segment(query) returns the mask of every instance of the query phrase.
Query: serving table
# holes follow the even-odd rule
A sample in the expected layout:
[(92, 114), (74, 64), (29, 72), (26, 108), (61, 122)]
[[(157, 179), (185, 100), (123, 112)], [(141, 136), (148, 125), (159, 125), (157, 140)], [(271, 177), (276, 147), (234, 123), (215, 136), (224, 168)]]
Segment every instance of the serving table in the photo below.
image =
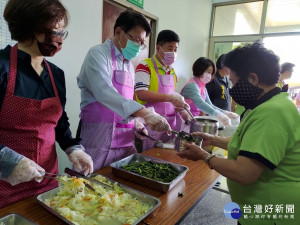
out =
[[(170, 149), (155, 148), (144, 152), (142, 154), (179, 164), (185, 165), (189, 168), (184, 179), (179, 182), (176, 186), (167, 193), (163, 193), (134, 183), (130, 181), (117, 177), (112, 174), (112, 168), (109, 166), (94, 172), (100, 174), (120, 183), (140, 191), (156, 197), (160, 199), (161, 204), (153, 213), (143, 220), (140, 224), (150, 224), (156, 225), (160, 224), (169, 225), (179, 224), (188, 214), (193, 208), (215, 184), (220, 176), (220, 174), (215, 171), (210, 169), (203, 161), (192, 161), (187, 159), (183, 159), (178, 156), (175, 151)], [(0, 217), (1, 217), (10, 213), (17, 213), (35, 223), (43, 225), (61, 225), (65, 223), (38, 204), (35, 197), (31, 197), (23, 200), (10, 206), (0, 210)], [(183, 193), (183, 196), (179, 196), (178, 193)]]

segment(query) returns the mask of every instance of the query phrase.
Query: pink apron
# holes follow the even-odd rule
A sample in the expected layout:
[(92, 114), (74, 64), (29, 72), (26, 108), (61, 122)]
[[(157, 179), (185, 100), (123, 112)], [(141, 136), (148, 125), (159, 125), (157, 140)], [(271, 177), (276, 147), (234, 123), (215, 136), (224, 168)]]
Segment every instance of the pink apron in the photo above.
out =
[[(82, 122), (81, 131), (82, 144), (85, 148), (86, 152), (92, 157), (94, 164), (94, 171), (130, 155), (137, 152), (134, 146), (134, 120), (126, 124), (120, 123), (123, 118), (105, 106), (97, 102), (93, 102), (81, 109), (81, 118)], [(128, 72), (116, 69), (116, 65), (115, 46), (111, 40), (111, 50), (113, 74), (112, 79), (112, 83), (120, 95), (124, 96), (127, 99), (133, 99), (134, 91), (133, 76)], [(128, 70), (129, 72), (129, 64), (128, 66)]]
[[(176, 113), (175, 108), (173, 104), (169, 102), (155, 102), (151, 103), (145, 103), (145, 107), (153, 107), (156, 113), (157, 113), (165, 118), (168, 122), (173, 130), (177, 129), (176, 128)], [(155, 60), (152, 57), (152, 62), (154, 66), (158, 80), (158, 93), (169, 94), (173, 94), (175, 90), (175, 84), (174, 77), (173, 75), (165, 74), (163, 75), (159, 74), (157, 65)], [(151, 129), (147, 128), (149, 135), (150, 136), (156, 139), (161, 141), (166, 142), (172, 139), (174, 135), (168, 136), (166, 132), (162, 132), (152, 131)], [(146, 137), (143, 141), (143, 151), (150, 149), (155, 147), (155, 142), (147, 138)]]
[[(200, 91), (200, 95), (205, 102), (207, 94), (205, 87), (205, 84), (197, 79), (195, 76), (188, 81), (182, 89), (181, 91), (182, 93), (183, 88), (188, 84), (192, 82), (196, 83), (198, 86)], [(194, 117), (195, 116), (199, 116), (201, 112), (201, 110), (197, 108), (197, 106), (193, 103), (191, 99), (185, 99), (185, 100), (190, 106), (190, 110)]]
[[(48, 98), (43, 100), (38, 100), (15, 96), (14, 94), (17, 72), (17, 54), (18, 48), (16, 44), (10, 51), (10, 67), (8, 79), (7, 90), (0, 113), (0, 142), (6, 146), (36, 162), (48, 172), (53, 173), (58, 173), (58, 167), (55, 146), (55, 128), (59, 119), (62, 114), (62, 108), (53, 77), (52, 73), (48, 64), (44, 59), (44, 62), (48, 69), (55, 97)], [(57, 187), (57, 181), (53, 179), (48, 179), (44, 178), (40, 184), (35, 181), (31, 181), (12, 186), (4, 181), (0, 181), (0, 209), (28, 197), (36, 195)]]

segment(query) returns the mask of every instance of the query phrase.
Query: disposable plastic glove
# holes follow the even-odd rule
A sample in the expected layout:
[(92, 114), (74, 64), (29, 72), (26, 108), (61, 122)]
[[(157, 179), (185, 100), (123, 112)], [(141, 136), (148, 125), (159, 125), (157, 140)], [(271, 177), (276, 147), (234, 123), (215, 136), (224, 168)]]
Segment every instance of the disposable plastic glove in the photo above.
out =
[(145, 117), (143, 118), (145, 122), (150, 128), (152, 130), (161, 132), (163, 131), (167, 131), (170, 135), (171, 133), (171, 128), (169, 124), (166, 119), (155, 112), (153, 112), (149, 110)]
[(184, 97), (176, 92), (172, 93), (174, 94), (169, 95), (170, 101), (176, 108), (188, 108), (188, 109), (190, 108), (188, 104), (184, 101)]
[(179, 111), (179, 114), (181, 118), (185, 121), (191, 121), (192, 119), (189, 114), (188, 114), (186, 110), (182, 109), (184, 110)]
[(19, 162), (13, 170), (11, 174), (11, 175), (4, 179), (3, 180), (9, 183), (13, 186), (23, 182), (26, 182), (31, 180), (34, 179), (38, 182), (41, 182), (43, 178), (41, 174), (45, 172), (45, 170), (33, 161), (28, 158), (24, 157), (24, 158), (19, 161)]
[(232, 119), (236, 119), (239, 118), (239, 115), (233, 112), (225, 111), (224, 112), (228, 117)]
[(231, 125), (231, 121), (228, 116), (223, 113), (219, 111), (217, 115), (216, 116), (220, 123), (221, 122), (224, 126), (228, 126)]
[(135, 133), (136, 137), (140, 139), (144, 139), (146, 138), (142, 135), (140, 134), (142, 133), (146, 135), (148, 135), (148, 131), (145, 127), (143, 122), (145, 121), (141, 118), (137, 117), (137, 119), (136, 117), (134, 121)]
[(66, 149), (66, 154), (67, 152), (70, 161), (74, 164), (75, 170), (79, 172), (82, 171), (84, 172), (85, 176), (92, 173), (93, 171), (93, 162), (91, 156), (84, 152), (85, 148), (81, 145), (74, 145), (76, 146), (72, 146)]

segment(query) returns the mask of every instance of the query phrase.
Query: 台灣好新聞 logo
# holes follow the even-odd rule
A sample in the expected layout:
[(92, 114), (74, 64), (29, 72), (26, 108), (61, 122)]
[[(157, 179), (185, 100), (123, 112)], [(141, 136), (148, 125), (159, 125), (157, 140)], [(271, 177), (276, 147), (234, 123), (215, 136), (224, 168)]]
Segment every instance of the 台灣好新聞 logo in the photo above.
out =
[(224, 207), (224, 214), (227, 218), (232, 219), (239, 219), (242, 215), (242, 213), (238, 204), (234, 202), (231, 202), (227, 203)]

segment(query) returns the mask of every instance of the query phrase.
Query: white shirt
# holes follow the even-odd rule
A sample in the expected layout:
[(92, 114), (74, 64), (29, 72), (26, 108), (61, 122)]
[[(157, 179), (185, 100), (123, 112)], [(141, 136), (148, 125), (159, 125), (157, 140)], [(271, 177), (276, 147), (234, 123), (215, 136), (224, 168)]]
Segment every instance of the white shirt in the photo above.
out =
[[(91, 48), (88, 52), (83, 63), (81, 70), (77, 78), (77, 82), (78, 86), (81, 90), (81, 101), (80, 105), (81, 109), (87, 105), (96, 101), (110, 109), (122, 117), (123, 119), (128, 120), (131, 115), (142, 108), (143, 106), (133, 100), (129, 100), (120, 95), (113, 85), (112, 82), (113, 69), (112, 68), (112, 61), (110, 44), (110, 40), (106, 40), (103, 44), (97, 45)], [(123, 62), (123, 56), (121, 52), (115, 47), (116, 61), (116, 70), (123, 70), (130, 72), (131, 75), (134, 76), (134, 69), (133, 64), (129, 61)], [(127, 63), (129, 63), (129, 71)]]

